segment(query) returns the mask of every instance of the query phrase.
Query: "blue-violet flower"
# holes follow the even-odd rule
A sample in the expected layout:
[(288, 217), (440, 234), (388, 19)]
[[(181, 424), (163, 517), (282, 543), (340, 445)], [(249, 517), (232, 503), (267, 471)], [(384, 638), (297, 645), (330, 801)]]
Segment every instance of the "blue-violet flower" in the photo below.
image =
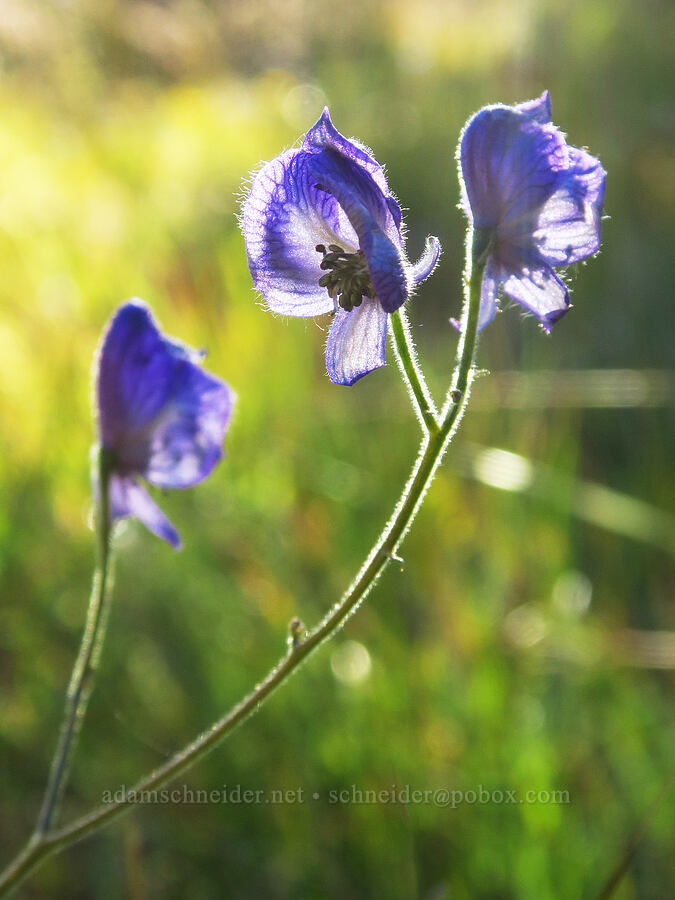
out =
[(568, 145), (562, 132), (552, 124), (549, 94), (546, 90), (538, 99), (512, 106), (496, 105), (483, 108), (470, 119), (463, 130), (457, 150), (463, 207), (473, 227), (474, 252), (486, 262), (482, 284), (479, 329), (489, 323), (497, 311), (497, 296), (500, 285), (506, 295), (534, 314), (546, 331), (569, 309), (569, 291), (553, 268), (577, 262), (595, 253), (599, 248), (606, 173), (599, 161), (585, 151)]
[(96, 385), (101, 452), (107, 455), (110, 517), (112, 521), (130, 516), (137, 517), (155, 534), (176, 547), (180, 547), (180, 538), (176, 530), (142, 485), (137, 480), (137, 475), (160, 488), (181, 488), (193, 486), (208, 476), (222, 455), (222, 443), (236, 396), (226, 383), (201, 368), (202, 353), (161, 334), (147, 306), (136, 298), (123, 304), (112, 318), (104, 335), (98, 361)]
[(412, 266), (405, 255), (400, 206), (389, 190), (383, 169), (365, 146), (338, 133), (326, 108), (314, 126), (308, 131), (300, 147), (288, 150), (263, 166), (255, 176), (241, 213), (249, 267), (255, 284), (272, 312), (295, 316), (312, 316), (335, 313), (326, 345), (326, 365), (331, 382), (350, 386), (368, 372), (384, 365), (387, 317), (405, 302), (415, 285), (430, 275), (438, 260), (441, 246), (436, 238), (428, 238), (422, 259)]

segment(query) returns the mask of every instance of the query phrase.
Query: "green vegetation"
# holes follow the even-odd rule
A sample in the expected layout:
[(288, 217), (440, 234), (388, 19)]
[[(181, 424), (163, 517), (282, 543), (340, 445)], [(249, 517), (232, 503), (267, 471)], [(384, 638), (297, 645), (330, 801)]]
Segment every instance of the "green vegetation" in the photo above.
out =
[[(416, 256), (429, 232), (445, 246), (441, 266), (410, 307), (411, 318), (429, 380), (439, 399), (454, 360), (464, 234), (453, 156), (464, 119), (485, 102), (518, 102), (550, 88), (556, 123), (600, 158), (608, 172), (604, 250), (592, 264), (572, 273), (574, 309), (548, 338), (515, 308), (500, 314), (481, 340), (478, 362), (493, 374), (478, 382), (466, 418), (403, 550), (405, 566), (391, 566), (363, 607), (270, 704), (176, 786), (181, 791), (221, 791), (229, 802), (148, 804), (46, 864), (18, 894), (29, 897), (427, 898), (548, 900), (598, 896), (637, 828), (644, 830), (616, 897), (655, 900), (666, 895), (675, 811), (671, 789), (672, 707), (665, 670), (675, 665), (670, 597), (672, 590), (672, 390), (659, 372), (669, 364), (672, 328), (667, 139), (668, 7), (660, 2), (516, 3), (369, 0), (342, 8), (326, 3), (62, 3), (14, 0), (0, 20), (0, 360), (0, 866), (24, 843), (37, 815), (86, 607), (94, 556), (90, 519), (91, 361), (101, 329), (118, 302), (137, 294), (152, 304), (166, 332), (209, 350), (208, 366), (240, 395), (224, 461), (208, 483), (161, 499), (186, 546), (177, 555), (133, 522), (120, 535), (113, 609), (100, 675), (77, 753), (62, 821), (84, 811), (161, 762), (249, 690), (281, 653), (292, 616), (315, 623), (348, 584), (386, 519), (415, 454), (418, 428), (394, 362), (348, 390), (329, 384), (321, 343), (327, 322), (275, 319), (254, 298), (235, 216), (244, 174), (295, 141), (328, 102), (337, 128), (372, 145), (407, 213), (409, 253)], [(578, 371), (631, 369), (642, 387), (626, 403), (627, 371), (599, 392)], [(439, 790), (480, 792), (481, 786), (525, 801), (443, 803)], [(541, 369), (554, 373), (554, 403), (541, 402)], [(409, 801), (351, 802), (393, 788)], [(527, 791), (561, 792), (562, 802), (527, 802)], [(258, 792), (258, 802), (234, 802), (247, 791)]]

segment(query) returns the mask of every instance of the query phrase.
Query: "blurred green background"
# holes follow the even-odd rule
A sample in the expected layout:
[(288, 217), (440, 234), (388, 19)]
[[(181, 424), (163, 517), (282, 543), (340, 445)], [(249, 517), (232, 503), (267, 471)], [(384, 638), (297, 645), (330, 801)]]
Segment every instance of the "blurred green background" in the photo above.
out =
[[(555, 123), (601, 158), (609, 174), (603, 252), (570, 274), (575, 307), (548, 338), (516, 309), (506, 310), (484, 334), (478, 363), (491, 373), (475, 386), (472, 405), (403, 550), (405, 570), (392, 565), (362, 609), (258, 715), (178, 784), (182, 789), (303, 790), (304, 802), (147, 805), (46, 864), (18, 894), (27, 898), (532, 898), (596, 897), (623, 859), (628, 864), (617, 898), (666, 898), (675, 814), (670, 779), (673, 739), (672, 507), (672, 236), (673, 174), (668, 152), (675, 120), (667, 89), (673, 7), (657, 0), (542, 2), (253, 0), (154, 2), (4, 0), (0, 22), (0, 864), (21, 847), (37, 813), (87, 602), (93, 560), (88, 459), (92, 439), (90, 364), (101, 330), (118, 303), (135, 294), (151, 303), (166, 331), (209, 351), (208, 367), (231, 383), (240, 397), (224, 461), (207, 484), (160, 499), (185, 538), (179, 555), (132, 522), (119, 536), (115, 600), (99, 680), (74, 766), (64, 817), (71, 817), (158, 764), (239, 698), (281, 654), (292, 616), (313, 625), (347, 585), (384, 522), (416, 453), (417, 425), (393, 363), (347, 390), (329, 384), (321, 350), (328, 322), (275, 319), (255, 300), (236, 218), (245, 173), (292, 144), (328, 102), (337, 127), (373, 147), (405, 209), (413, 258), (430, 232), (444, 243), (442, 265), (410, 308), (423, 362), (438, 396), (448, 381), (457, 341), (447, 317), (459, 313), (463, 234), (454, 159), (457, 136), (466, 118), (483, 103), (523, 101), (551, 89)], [(329, 791), (392, 789), (567, 791), (569, 802), (501, 803), (331, 803)], [(637, 829), (641, 835), (633, 857), (625, 853)]]

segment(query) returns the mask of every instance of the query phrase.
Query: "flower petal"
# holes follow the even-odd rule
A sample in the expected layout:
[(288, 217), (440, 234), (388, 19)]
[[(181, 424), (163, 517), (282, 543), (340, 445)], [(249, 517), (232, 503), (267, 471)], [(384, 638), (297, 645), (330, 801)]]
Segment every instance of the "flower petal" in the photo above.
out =
[(545, 90), (539, 97), (533, 100), (523, 102), (515, 106), (515, 109), (541, 124), (546, 124), (552, 121), (552, 108), (550, 98), (549, 91)]
[(335, 197), (347, 216), (357, 234), (360, 248), (364, 252), (375, 292), (384, 309), (391, 313), (406, 301), (408, 294), (408, 278), (398, 230), (392, 217), (384, 195), (368, 173), (332, 150), (328, 149), (311, 156), (308, 162), (309, 170), (318, 184)]
[(559, 179), (557, 173), (568, 166), (567, 148), (563, 135), (554, 126), (538, 124), (531, 116), (512, 108), (501, 106), (491, 106), (479, 111), (469, 122), (462, 133), (459, 150), (463, 203), (467, 215), (476, 228), (498, 228), (501, 236), (508, 237), (510, 229), (523, 221), (532, 223), (542, 206), (557, 188)]
[(599, 160), (582, 150), (569, 147), (570, 167), (560, 175), (558, 188), (545, 204), (539, 215), (533, 237), (540, 259), (551, 265), (565, 265), (579, 261), (597, 252), (601, 242), (601, 220), (604, 197), (606, 173)]
[(181, 548), (181, 539), (173, 525), (143, 487), (132, 478), (112, 474), (109, 485), (110, 511), (111, 521), (131, 517), (137, 518), (154, 534), (167, 542), (177, 549)]
[(245, 239), (248, 262), (255, 286), (263, 295), (270, 309), (278, 313), (295, 316), (315, 316), (331, 311), (334, 304), (325, 288), (319, 286), (321, 258), (315, 248), (317, 244), (337, 243), (350, 253), (358, 249), (358, 238), (334, 196), (316, 187), (316, 180), (310, 177), (307, 164), (311, 154), (295, 149), (286, 152), (263, 166), (256, 176), (243, 206), (241, 224)]
[(550, 266), (537, 269), (524, 268), (519, 271), (508, 273), (503, 280), (503, 289), (507, 295), (533, 313), (548, 333), (551, 328), (569, 309), (569, 291)]
[[(105, 332), (99, 357), (97, 384), (99, 423), (102, 441), (105, 446), (116, 448), (123, 437), (131, 431), (142, 429), (158, 415), (167, 400), (168, 386), (165, 373), (167, 352), (161, 335), (146, 304), (136, 298), (125, 304), (117, 311)], [(182, 348), (185, 355), (189, 353), (188, 348)]]
[(346, 139), (333, 125), (328, 108), (325, 107), (319, 119), (307, 133), (303, 142), (303, 149), (309, 151), (313, 150), (332, 149), (368, 172), (386, 198), (386, 201), (396, 225), (400, 229), (402, 214), (398, 204), (390, 192), (382, 166), (377, 162), (368, 148), (360, 142), (354, 139)]
[(439, 239), (434, 236), (428, 236), (426, 240), (424, 252), (418, 261), (410, 267), (410, 274), (414, 283), (419, 284), (431, 275), (437, 265), (441, 252), (441, 245)]
[(100, 431), (102, 444), (116, 453), (118, 471), (142, 474), (156, 485), (166, 487), (189, 487), (205, 478), (222, 455), (222, 443), (234, 400), (234, 394), (224, 382), (202, 369), (196, 361), (200, 356), (189, 348), (165, 337), (161, 334), (146, 305), (136, 299), (122, 306), (108, 328), (100, 355), (97, 381)]
[(223, 455), (222, 444), (235, 399), (234, 393), (225, 383), (194, 365), (179, 365), (175, 368), (171, 395), (152, 431), (147, 466), (139, 471), (155, 486), (176, 488), (191, 487), (206, 478)]
[(351, 385), (367, 373), (385, 365), (385, 345), (387, 326), (387, 314), (377, 300), (365, 298), (361, 305), (348, 312), (343, 309), (338, 309), (331, 327), (326, 346), (326, 364), (330, 380), (336, 384)]

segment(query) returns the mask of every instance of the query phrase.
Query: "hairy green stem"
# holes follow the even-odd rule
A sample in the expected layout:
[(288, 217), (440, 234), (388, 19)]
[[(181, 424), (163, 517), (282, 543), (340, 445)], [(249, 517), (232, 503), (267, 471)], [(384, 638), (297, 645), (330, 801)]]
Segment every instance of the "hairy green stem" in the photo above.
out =
[[(302, 638), (294, 631), (286, 654), (255, 688), (223, 717), (162, 765), (136, 783), (121, 800), (100, 806), (59, 829), (37, 834), (0, 878), (0, 896), (5, 895), (22, 881), (46, 856), (83, 838), (122, 814), (145, 796), (174, 779), (204, 757), (262, 704), (321, 643), (334, 635), (365, 598), (396, 553), (412, 522), (466, 406), (473, 374), (481, 284), (484, 262), (480, 258), (472, 263), (471, 242), (467, 246), (467, 269), (465, 273), (465, 300), (457, 363), (440, 421), (424, 421), (427, 428), (419, 453), (397, 505), (354, 581), (342, 597), (318, 624)], [(413, 376), (410, 381), (419, 414), (422, 409), (420, 402), (429, 393), (414, 363), (404, 374)], [(402, 326), (396, 343), (403, 360), (415, 360), (407, 329)]]
[(424, 432), (429, 433), (435, 431), (438, 427), (437, 411), (422, 372), (417, 363), (416, 356), (410, 334), (408, 320), (404, 307), (400, 307), (390, 317), (394, 346), (403, 377), (409, 392), (414, 407)]
[[(467, 235), (466, 245), (465, 268), (463, 277), (464, 291), (464, 303), (460, 327), (461, 334), (457, 352), (457, 361), (451, 382), (441, 414), (442, 422), (447, 421), (454, 407), (460, 404), (464, 407), (467, 403), (474, 374), (473, 368), (478, 336), (478, 326), (482, 281), (486, 263), (491, 247), (491, 241), (486, 245), (483, 233), (470, 230)], [(471, 359), (471, 365), (465, 365), (465, 359)]]
[(69, 768), (92, 691), (106, 627), (111, 593), (109, 589), (111, 561), (109, 499), (110, 460), (106, 451), (99, 449), (97, 458), (99, 493), (97, 510), (98, 559), (86, 621), (79, 652), (73, 670), (68, 690), (58, 743), (53, 759), (41, 810), (38, 818), (34, 837), (38, 838), (48, 831), (56, 814), (67, 779)]

